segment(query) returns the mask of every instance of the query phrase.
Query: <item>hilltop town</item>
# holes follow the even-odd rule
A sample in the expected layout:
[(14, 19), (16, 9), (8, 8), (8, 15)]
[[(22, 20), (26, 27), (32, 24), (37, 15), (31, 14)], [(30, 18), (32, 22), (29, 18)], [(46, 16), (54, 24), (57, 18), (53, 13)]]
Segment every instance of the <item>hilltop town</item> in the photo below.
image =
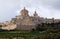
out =
[(36, 24), (47, 23), (56, 23), (60, 21), (60, 19), (56, 19), (52, 18), (50, 19), (38, 16), (37, 11), (34, 12), (33, 16), (29, 16), (29, 12), (25, 7), (20, 11), (20, 15), (16, 16), (16, 17), (11, 19), (10, 21), (6, 21), (0, 24), (1, 25), (2, 25), (1, 29), (6, 30), (15, 30), (13, 29), (22, 30), (31, 30), (31, 29), (36, 27), (38, 25)]

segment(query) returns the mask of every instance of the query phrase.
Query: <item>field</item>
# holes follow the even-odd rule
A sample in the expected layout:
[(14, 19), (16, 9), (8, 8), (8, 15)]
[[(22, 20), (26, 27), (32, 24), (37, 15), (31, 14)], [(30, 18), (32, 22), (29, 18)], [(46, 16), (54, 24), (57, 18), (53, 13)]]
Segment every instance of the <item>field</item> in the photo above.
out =
[(4, 39), (7, 38), (13, 39), (15, 36), (16, 38), (17, 39), (17, 38), (20, 39), (20, 37), (23, 37), (25, 39), (60, 39), (60, 22), (58, 23), (45, 24), (47, 23), (44, 24), (44, 22), (42, 25), (38, 24), (36, 28), (37, 29), (33, 29), (30, 31), (17, 30), (9, 30), (11, 31), (5, 30), (1, 30), (0, 33), (0, 38), (3, 38), (1, 39), (5, 38)]
[(46, 39), (50, 38), (48, 39), (54, 39), (52, 38), (56, 39), (59, 38), (60, 39), (60, 34), (59, 36), (60, 32), (54, 33), (49, 32), (45, 31), (40, 31), (42, 32), (38, 31), (40, 32), (36, 31), (35, 32), (27, 31), (1, 31), (0, 33), (0, 37), (3, 37), (1, 38), (6, 37), (13, 39), (11, 38), (14, 37), (30, 37), (28, 38), (34, 37), (38, 37), (35, 39), (39, 38), (40, 39), (44, 38), (43, 39), (47, 38)]

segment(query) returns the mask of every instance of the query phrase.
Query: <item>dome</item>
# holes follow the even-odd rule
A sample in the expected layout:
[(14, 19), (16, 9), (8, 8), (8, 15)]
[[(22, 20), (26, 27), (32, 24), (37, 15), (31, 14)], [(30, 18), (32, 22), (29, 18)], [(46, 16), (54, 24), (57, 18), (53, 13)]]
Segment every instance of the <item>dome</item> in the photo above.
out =
[(21, 12), (27, 12), (29, 11), (25, 9), (25, 6), (24, 9), (21, 10)]
[(28, 10), (25, 9), (25, 6), (24, 9), (22, 9), (20, 13), (21, 13), (22, 16), (27, 16), (28, 14)]

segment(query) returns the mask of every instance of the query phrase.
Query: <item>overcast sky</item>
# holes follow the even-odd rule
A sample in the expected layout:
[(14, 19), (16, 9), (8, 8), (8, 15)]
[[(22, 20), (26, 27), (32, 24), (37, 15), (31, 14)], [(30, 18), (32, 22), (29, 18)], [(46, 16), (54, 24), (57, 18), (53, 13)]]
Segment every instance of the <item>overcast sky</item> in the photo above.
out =
[(0, 22), (2, 22), (10, 19), (16, 17), (14, 16), (19, 15), (19, 11), (25, 7), (26, 7), (26, 8), (29, 12), (30, 15), (33, 15), (34, 11), (36, 10), (39, 16), (42, 17), (47, 18), (45, 17), (50, 18), (58, 18), (59, 20), (60, 16), (60, 0), (0, 0)]

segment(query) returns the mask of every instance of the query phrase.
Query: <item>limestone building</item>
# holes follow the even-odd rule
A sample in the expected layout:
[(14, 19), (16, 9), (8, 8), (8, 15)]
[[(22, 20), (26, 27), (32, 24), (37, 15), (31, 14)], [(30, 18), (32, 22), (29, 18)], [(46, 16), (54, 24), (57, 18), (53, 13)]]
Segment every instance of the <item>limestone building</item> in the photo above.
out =
[[(2, 29), (11, 30), (15, 29), (20, 30), (31, 30), (31, 29), (36, 27), (38, 25), (36, 24), (47, 23), (53, 23), (54, 22), (55, 23), (60, 21), (60, 18), (59, 20), (57, 19), (51, 18), (53, 19), (42, 18), (44, 17), (39, 17), (36, 11), (34, 12), (33, 16), (29, 16), (28, 12), (29, 13), (28, 9), (27, 11), (25, 7), (20, 11), (20, 15), (16, 16), (16, 18), (13, 18), (9, 21), (2, 23), (6, 26), (2, 26)], [(13, 26), (13, 27), (12, 28), (12, 26)]]

